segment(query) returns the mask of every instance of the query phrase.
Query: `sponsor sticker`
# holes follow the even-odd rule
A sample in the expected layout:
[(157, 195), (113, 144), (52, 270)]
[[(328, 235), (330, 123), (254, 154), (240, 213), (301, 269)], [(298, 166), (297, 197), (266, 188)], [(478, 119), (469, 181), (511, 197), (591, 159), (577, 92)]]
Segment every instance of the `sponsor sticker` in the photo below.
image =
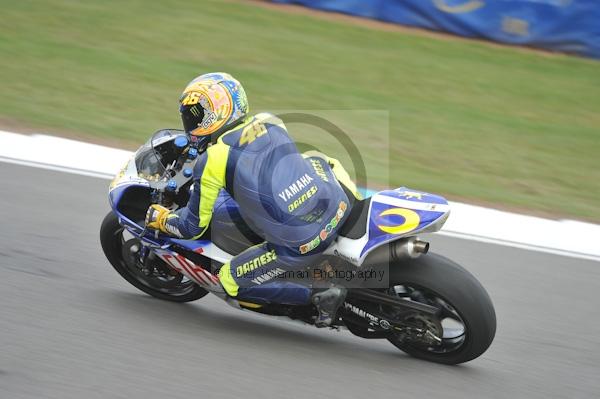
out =
[(277, 256), (274, 250), (263, 254), (249, 261), (244, 263), (236, 268), (236, 276), (240, 277), (247, 273), (248, 273), (258, 268), (266, 265), (277, 259)]
[(329, 182), (328, 176), (327, 175), (322, 165), (320, 160), (312, 158), (313, 159), (310, 159), (311, 164), (316, 173), (323, 181), (328, 182)]
[(321, 231), (318, 236), (313, 239), (309, 242), (300, 246), (299, 250), (301, 254), (305, 254), (315, 249), (321, 242), (326, 240), (334, 229), (337, 227), (340, 221), (343, 217), (347, 209), (347, 205), (345, 201), (340, 201), (336, 214), (327, 224)]
[(285, 202), (287, 202), (302, 192), (314, 179), (308, 174), (305, 174), (299, 178), (293, 183), (284, 190), (277, 195)]
[(301, 196), (288, 206), (288, 210), (289, 212), (293, 212), (295, 210), (301, 205), (308, 199), (312, 197), (318, 190), (317, 186), (312, 186), (311, 188), (304, 192)]

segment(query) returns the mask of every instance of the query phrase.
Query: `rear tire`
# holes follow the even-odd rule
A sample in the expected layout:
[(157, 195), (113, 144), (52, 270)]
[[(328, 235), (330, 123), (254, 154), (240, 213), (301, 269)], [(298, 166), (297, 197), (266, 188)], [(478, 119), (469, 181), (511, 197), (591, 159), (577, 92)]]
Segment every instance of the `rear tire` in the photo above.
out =
[(420, 287), (442, 299), (454, 308), (464, 323), (465, 327), (465, 338), (460, 347), (455, 350), (444, 353), (438, 353), (413, 343), (400, 341), (394, 337), (388, 339), (391, 343), (403, 351), (415, 357), (443, 364), (457, 364), (469, 361), (478, 357), (486, 351), (494, 339), (496, 328), (496, 318), (494, 309), (491, 299), (483, 287), (472, 274), (456, 263), (445, 257), (435, 254), (426, 254), (416, 259), (395, 264), (390, 266), (390, 287), (401, 285)]
[(103, 251), (106, 257), (115, 270), (126, 280), (131, 284), (140, 290), (150, 295), (160, 299), (175, 302), (190, 302), (204, 297), (209, 292), (193, 282), (178, 285), (169, 289), (165, 289), (153, 288), (144, 278), (141, 274), (133, 272), (123, 257), (123, 239), (122, 235), (124, 228), (119, 224), (118, 217), (112, 212), (107, 214), (102, 223), (100, 231), (100, 239)]

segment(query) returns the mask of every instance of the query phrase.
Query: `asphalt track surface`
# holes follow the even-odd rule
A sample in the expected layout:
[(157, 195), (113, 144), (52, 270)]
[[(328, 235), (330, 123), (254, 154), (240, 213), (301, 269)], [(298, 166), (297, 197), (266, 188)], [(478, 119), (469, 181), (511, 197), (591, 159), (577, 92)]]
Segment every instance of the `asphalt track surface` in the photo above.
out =
[(106, 180), (0, 163), (0, 399), (34, 398), (313, 398), (317, 397), (386, 398), (592, 398), (600, 395), (600, 304), (595, 295), (600, 291), (600, 263), (445, 237), (429, 237), (433, 250), (453, 258), (474, 273), (488, 290), (496, 306), (498, 329), (493, 345), (481, 358), (460, 366), (442, 366), (411, 358), (384, 341), (363, 340), (346, 332), (326, 331), (235, 310), (211, 295), (191, 304), (175, 304), (153, 299), (126, 283), (105, 260), (98, 241), (99, 226), (108, 209)]

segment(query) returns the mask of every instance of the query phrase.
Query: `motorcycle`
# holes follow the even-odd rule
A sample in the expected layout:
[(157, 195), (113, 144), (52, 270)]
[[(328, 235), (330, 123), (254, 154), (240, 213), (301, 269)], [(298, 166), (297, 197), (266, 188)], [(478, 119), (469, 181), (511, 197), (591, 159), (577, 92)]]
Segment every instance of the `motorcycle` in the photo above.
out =
[[(429, 244), (415, 235), (439, 231), (451, 212), (448, 202), (440, 196), (402, 187), (397, 189), (380, 191), (368, 198), (355, 202), (334, 243), (326, 250), (323, 263), (331, 276), (354, 276), (372, 273), (386, 273), (385, 285), (376, 287), (353, 284), (331, 327), (346, 330), (362, 338), (387, 340), (401, 350), (415, 357), (443, 364), (457, 364), (475, 359), (486, 351), (495, 336), (496, 322), (494, 307), (488, 294), (472, 274), (448, 258), (429, 252)], [(174, 209), (185, 206), (190, 195), (193, 166), (203, 150), (194, 139), (177, 129), (164, 129), (157, 132), (137, 150), (111, 183), (109, 191), (109, 200), (112, 210), (106, 215), (100, 230), (101, 245), (108, 261), (123, 278), (140, 290), (159, 299), (177, 302), (195, 301), (211, 293), (238, 309), (314, 324), (317, 312), (312, 303), (300, 306), (269, 303), (251, 303), (228, 296), (219, 282), (218, 271), (220, 267), (245, 249), (264, 241), (244, 221), (234, 200), (224, 190), (220, 193), (214, 208), (209, 235), (196, 240), (183, 240), (146, 229), (144, 221), (146, 210), (152, 202)]]

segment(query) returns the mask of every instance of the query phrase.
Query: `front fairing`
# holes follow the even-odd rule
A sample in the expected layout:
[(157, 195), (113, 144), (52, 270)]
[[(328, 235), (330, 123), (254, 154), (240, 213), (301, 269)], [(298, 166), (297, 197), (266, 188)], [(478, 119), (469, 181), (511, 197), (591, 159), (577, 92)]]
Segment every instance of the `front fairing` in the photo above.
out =
[[(189, 187), (191, 183), (191, 176), (180, 172), (184, 169), (193, 170), (196, 159), (186, 159), (178, 173), (167, 171), (167, 167), (173, 165), (182, 154), (182, 150), (176, 148), (173, 144), (178, 137), (187, 137), (181, 130), (164, 129), (153, 134), (151, 138), (135, 152), (112, 181), (109, 187), (109, 201), (113, 210), (124, 224), (142, 231), (145, 213), (149, 205), (158, 201), (157, 194), (164, 191), (169, 181), (175, 181), (177, 189), (173, 194), (178, 197), (179, 203), (187, 201)], [(177, 202), (172, 207), (177, 208)]]

